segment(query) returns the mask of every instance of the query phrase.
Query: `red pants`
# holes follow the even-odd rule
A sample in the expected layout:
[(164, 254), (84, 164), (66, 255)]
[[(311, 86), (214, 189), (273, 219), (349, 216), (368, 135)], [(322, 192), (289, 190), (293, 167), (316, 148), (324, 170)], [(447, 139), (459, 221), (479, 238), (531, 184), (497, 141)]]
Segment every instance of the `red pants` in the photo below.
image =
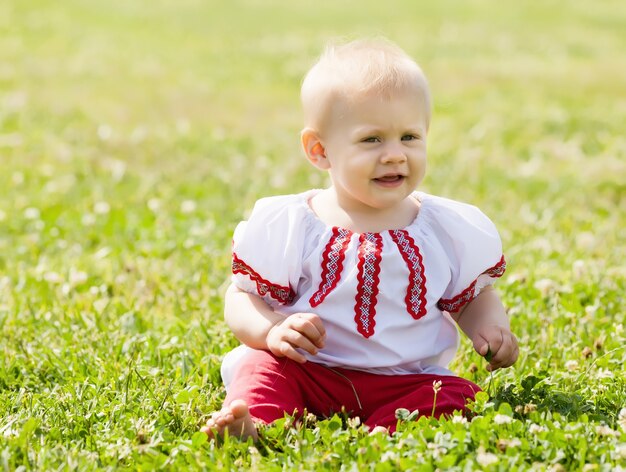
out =
[(287, 358), (279, 358), (266, 351), (253, 351), (241, 360), (229, 389), (225, 405), (236, 399), (244, 399), (249, 406), (252, 417), (266, 424), (290, 414), (302, 414), (304, 410), (317, 416), (328, 417), (345, 409), (351, 417), (358, 416), (368, 427), (383, 426), (394, 432), (397, 422), (395, 411), (400, 407), (410, 411), (419, 410), (420, 415), (431, 415), (434, 397), (433, 382), (439, 379), (442, 383), (436, 398), (435, 416), (450, 415), (456, 410), (464, 410), (467, 402), (481, 389), (470, 381), (458, 377), (422, 374), (386, 376), (341, 368), (330, 368), (311, 362), (300, 364)]

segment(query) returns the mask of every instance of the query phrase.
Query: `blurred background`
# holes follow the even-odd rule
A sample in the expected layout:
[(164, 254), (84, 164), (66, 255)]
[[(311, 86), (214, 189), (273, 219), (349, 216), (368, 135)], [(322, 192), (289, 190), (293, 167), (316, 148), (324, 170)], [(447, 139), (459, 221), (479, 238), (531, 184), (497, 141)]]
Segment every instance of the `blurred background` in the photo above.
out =
[[(330, 39), (383, 35), (398, 43), (423, 66), (432, 87), (435, 110), (429, 142), (430, 166), (423, 190), (477, 203), (498, 220), (513, 256), (524, 258), (526, 252), (575, 251), (574, 259), (593, 251), (597, 244), (617, 246), (624, 228), (623, 203), (625, 181), (626, 63), (622, 54), (626, 48), (626, 9), (619, 0), (589, 3), (565, 0), (505, 2), (487, 0), (426, 2), (402, 1), (377, 2), (291, 1), (181, 1), (7, 0), (0, 5), (0, 203), (4, 224), (16, 224), (12, 215), (30, 207), (48, 207), (45, 213), (79, 221), (102, 199), (114, 209), (123, 206), (129, 219), (150, 200), (164, 209), (179, 208), (182, 201), (193, 200), (204, 217), (216, 223), (220, 245), (234, 222), (260, 195), (298, 191), (327, 183), (325, 176), (304, 165), (297, 135), (300, 129), (299, 87), (301, 78)], [(552, 231), (555, 215), (559, 215), (559, 231)]]

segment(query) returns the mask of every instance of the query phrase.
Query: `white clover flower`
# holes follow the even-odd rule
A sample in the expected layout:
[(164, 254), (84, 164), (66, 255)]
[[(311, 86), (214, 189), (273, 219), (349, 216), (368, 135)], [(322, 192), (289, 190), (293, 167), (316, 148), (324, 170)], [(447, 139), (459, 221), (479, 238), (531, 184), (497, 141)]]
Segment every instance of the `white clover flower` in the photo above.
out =
[(596, 378), (601, 379), (609, 378), (613, 378), (614, 376), (613, 372), (607, 369), (605, 369), (599, 368), (596, 374)]
[(596, 245), (596, 238), (594, 234), (590, 232), (580, 232), (576, 238), (576, 242), (579, 247), (583, 249), (590, 249)]
[(620, 410), (618, 417), (618, 423), (623, 430), (626, 431), (626, 407)]
[(494, 423), (499, 425), (506, 424), (510, 424), (513, 420), (513, 418), (507, 415), (500, 414), (496, 414), (494, 418)]
[(96, 311), (98, 314), (102, 314), (104, 310), (108, 305), (109, 304), (109, 300), (105, 298), (102, 298), (98, 299), (93, 302), (93, 306)]
[(61, 275), (56, 272), (52, 271), (51, 271), (44, 273), (43, 277), (45, 281), (50, 282), (48, 283), (58, 284), (63, 282), (63, 279)]
[[(361, 425), (361, 421), (360, 417), (356, 416), (352, 418), (348, 418), (347, 422), (349, 427), (352, 428), (356, 428)], [(307, 420), (311, 422), (315, 422), (316, 418), (315, 416), (309, 413), (307, 416)]]
[(479, 450), (476, 456), (476, 460), (481, 466), (485, 467), (489, 465), (497, 463), (499, 460), (497, 456), (495, 454), (482, 451)]
[(11, 281), (11, 279), (7, 276), (2, 276), (4, 277), (0, 277), (0, 288), (3, 288), (8, 287)]
[(5, 95), (3, 102), (3, 106), (8, 110), (12, 112), (21, 110), (25, 108), (28, 103), (28, 95), (25, 91), (21, 90), (16, 90)]
[(69, 271), (69, 282), (72, 286), (76, 286), (81, 284), (87, 281), (88, 277), (88, 276), (85, 272), (81, 271), (78, 270), (72, 267)]
[(585, 311), (586, 315), (591, 316), (595, 315), (599, 307), (596, 305), (589, 305), (585, 307)]
[(108, 246), (104, 246), (93, 254), (94, 259), (103, 259), (109, 256), (111, 252), (111, 250)]
[(573, 275), (576, 280), (580, 280), (585, 276), (587, 271), (585, 262), (581, 260), (577, 260), (572, 264), (572, 269)]
[(565, 368), (569, 371), (574, 371), (578, 369), (579, 365), (577, 361), (573, 360), (568, 360), (565, 364)]
[(522, 445), (521, 440), (517, 438), (513, 438), (508, 441), (508, 446), (511, 447), (518, 447)]
[(538, 434), (547, 431), (547, 429), (543, 426), (533, 423), (529, 426), (529, 432), (533, 434)]
[(150, 198), (147, 202), (147, 206), (151, 212), (156, 213), (160, 210), (161, 206), (161, 202), (159, 199), (155, 198)]
[(25, 178), (23, 173), (21, 172), (14, 172), (12, 175), (12, 181), (15, 186), (19, 186), (24, 183)]
[(442, 456), (446, 454), (447, 450), (443, 447), (441, 445), (432, 443), (428, 443), (426, 447), (432, 451), (432, 457), (436, 459), (438, 459)]
[(381, 456), (380, 460), (381, 462), (394, 461), (398, 459), (398, 453), (394, 451), (387, 451)]
[(623, 459), (626, 459), (626, 443), (623, 443), (616, 446), (616, 451), (618, 456)]
[(111, 208), (109, 204), (110, 203), (108, 203), (104, 201), (94, 203), (93, 212), (100, 215), (107, 214), (109, 213)]
[(41, 232), (45, 227), (45, 223), (44, 222), (40, 220), (37, 220), (33, 222), (33, 228), (37, 231)]
[(35, 265), (34, 272), (38, 275), (43, 275), (44, 273), (47, 269), (47, 264), (43, 261), (40, 260), (36, 267)]
[(596, 428), (596, 433), (600, 436), (609, 437), (617, 435), (617, 432), (605, 425), (598, 425)]
[(4, 211), (0, 209), (0, 222), (4, 221), (5, 220), (7, 216), (6, 212), (4, 212)]
[(115, 282), (117, 285), (121, 285), (125, 284), (128, 280), (128, 278), (126, 274), (120, 273), (115, 278)]
[(126, 172), (126, 164), (124, 161), (116, 159), (110, 159), (106, 162), (106, 166), (111, 173), (112, 178), (118, 183), (124, 176)]
[[(547, 470), (550, 472), (566, 472), (566, 470), (562, 464), (558, 463), (551, 465), (550, 468)], [(532, 470), (540, 470), (539, 466), (535, 469), (534, 467)]]
[(108, 125), (106, 124), (102, 124), (98, 126), (97, 131), (97, 135), (100, 140), (104, 142), (109, 140), (112, 136), (113, 132), (112, 128)]
[(181, 203), (180, 210), (183, 213), (187, 214), (191, 213), (195, 211), (197, 206), (196, 202), (192, 200), (186, 200)]
[(467, 419), (465, 416), (455, 415), (457, 416), (453, 416), (452, 421), (455, 424), (466, 424), (468, 420)]
[(496, 444), (497, 448), (502, 452), (505, 452), (507, 449), (521, 446), (521, 441), (517, 438), (514, 438), (510, 439), (499, 439)]
[(9, 428), (5, 428), (2, 434), (6, 438), (18, 437), (20, 431), (17, 429)]
[(85, 226), (91, 226), (96, 223), (96, 219), (94, 215), (90, 213), (87, 213), (83, 215), (81, 219), (81, 223)]
[(539, 280), (535, 282), (534, 286), (544, 297), (546, 296), (557, 288), (556, 284), (553, 280), (546, 278)]
[(521, 273), (517, 272), (519, 273), (514, 273), (508, 276), (507, 281), (508, 284), (512, 284), (521, 283), (525, 281), (527, 277), (526, 274)]
[(40, 210), (34, 207), (29, 207), (24, 210), (24, 217), (27, 219), (31, 220), (35, 220), (40, 218)]

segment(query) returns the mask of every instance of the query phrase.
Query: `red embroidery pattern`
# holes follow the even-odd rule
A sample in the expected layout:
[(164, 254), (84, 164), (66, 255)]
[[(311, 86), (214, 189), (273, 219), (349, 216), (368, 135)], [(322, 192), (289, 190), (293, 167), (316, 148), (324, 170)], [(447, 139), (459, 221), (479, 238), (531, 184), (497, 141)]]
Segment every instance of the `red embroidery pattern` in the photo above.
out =
[(355, 320), (357, 325), (357, 329), (366, 339), (374, 334), (376, 306), (379, 278), (382, 247), (382, 238), (380, 234), (376, 233), (364, 233), (360, 235), (358, 253), (358, 273), (357, 278), (358, 282), (355, 309)]
[(504, 256), (502, 256), (500, 260), (497, 264), (490, 268), (485, 271), (484, 274), (488, 275), (493, 278), (497, 278), (501, 277), (504, 273), (506, 269), (506, 262)]
[(405, 300), (408, 311), (414, 319), (418, 319), (426, 314), (426, 283), (423, 263), (421, 254), (414, 241), (406, 230), (392, 230), (390, 233), (392, 239), (397, 246), (410, 272), (409, 277), (409, 281)]
[[(440, 299), (437, 306), (442, 310), (450, 312), (456, 312), (475, 297), (475, 287), (478, 279), (475, 279), (468, 287), (455, 297), (451, 299)], [(503, 255), (497, 264), (483, 272), (481, 275), (487, 275), (493, 278), (501, 277), (504, 273), (506, 269), (506, 262)]]
[(295, 295), (294, 291), (290, 287), (286, 287), (271, 283), (263, 278), (253, 269), (240, 259), (233, 252), (232, 270), (233, 274), (243, 274), (249, 277), (256, 285), (257, 291), (260, 296), (264, 296), (268, 294), (279, 303), (284, 304), (290, 303), (293, 299)]
[(326, 246), (323, 255), (321, 280), (319, 288), (309, 300), (311, 307), (317, 307), (336, 286), (340, 279), (347, 248), (353, 233), (346, 229), (334, 227), (331, 237)]

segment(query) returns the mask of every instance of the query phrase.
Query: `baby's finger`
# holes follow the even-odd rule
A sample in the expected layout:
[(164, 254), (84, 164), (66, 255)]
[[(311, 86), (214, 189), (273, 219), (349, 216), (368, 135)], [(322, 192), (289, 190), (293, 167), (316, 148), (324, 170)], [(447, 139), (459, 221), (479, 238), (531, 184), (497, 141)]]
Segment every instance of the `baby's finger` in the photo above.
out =
[(500, 362), (500, 367), (509, 367), (515, 363), (519, 355), (519, 349), (516, 338), (512, 334), (511, 336), (510, 345), (512, 346), (502, 358)]
[(483, 357), (485, 357), (490, 348), (489, 349), (489, 344), (488, 339), (484, 336), (480, 334), (477, 338), (473, 340), (473, 346), (476, 352)]
[(516, 362), (519, 355), (519, 349), (517, 345), (516, 344), (513, 351), (511, 354), (508, 359), (504, 360), (501, 367), (508, 367), (512, 365)]
[(288, 342), (292, 347), (302, 349), (311, 354), (315, 356), (318, 352), (318, 348), (305, 336), (299, 332), (294, 330), (289, 330), (285, 335), (284, 340)]
[(322, 320), (317, 314), (313, 313), (301, 313), (302, 316), (306, 319), (313, 323), (322, 336), (326, 336), (326, 331)]
[(492, 352), (488, 343), (481, 340), (480, 344), (474, 345), (474, 347), (477, 353), (481, 356), (486, 358), (492, 356)]
[(282, 342), (280, 348), (280, 352), (283, 356), (302, 364), (308, 362), (305, 356), (297, 351), (296, 349), (287, 342)]
[(326, 337), (326, 332), (325, 327), (321, 318), (317, 315), (313, 315), (313, 316), (310, 320), (314, 325), (320, 334), (325, 340)]
[(516, 340), (512, 335), (508, 334), (504, 336), (504, 340), (497, 352), (490, 361), (491, 370), (509, 366), (513, 364), (517, 358), (519, 352)]
[(326, 335), (325, 330), (320, 318), (316, 315), (307, 313), (304, 313), (295, 318), (292, 325), (295, 330), (300, 332), (319, 348), (324, 348), (325, 340)]
[(492, 354), (493, 358), (496, 358), (505, 343), (504, 334), (501, 330), (497, 330), (489, 332), (488, 337), (489, 347)]
[(495, 356), (489, 363), (488, 370), (495, 370), (504, 367), (507, 361), (508, 357), (504, 357), (502, 353), (496, 358)]

